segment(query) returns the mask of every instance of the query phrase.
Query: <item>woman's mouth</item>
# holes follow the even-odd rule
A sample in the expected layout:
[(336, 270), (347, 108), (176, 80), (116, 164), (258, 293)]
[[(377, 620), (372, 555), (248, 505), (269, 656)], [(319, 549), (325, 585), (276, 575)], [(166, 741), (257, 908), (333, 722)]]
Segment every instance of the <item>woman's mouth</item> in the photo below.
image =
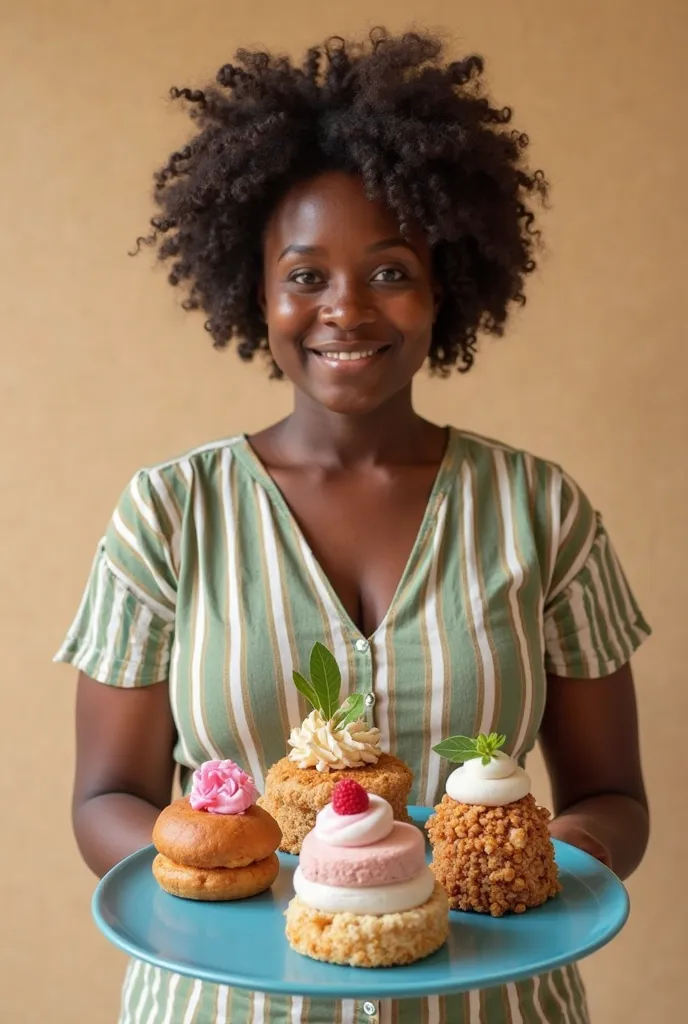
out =
[(362, 369), (376, 361), (392, 347), (387, 345), (369, 349), (361, 349), (356, 351), (343, 349), (323, 351), (315, 349), (307, 349), (308, 353), (316, 358), (318, 362), (338, 370)]

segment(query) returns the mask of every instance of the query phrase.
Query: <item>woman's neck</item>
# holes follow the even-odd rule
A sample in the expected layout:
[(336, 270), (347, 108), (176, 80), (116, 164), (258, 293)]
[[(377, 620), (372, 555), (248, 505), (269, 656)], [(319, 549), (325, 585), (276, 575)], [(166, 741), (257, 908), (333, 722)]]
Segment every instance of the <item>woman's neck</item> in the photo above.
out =
[(446, 442), (446, 431), (425, 420), (414, 411), (410, 389), (395, 396), (382, 407), (363, 415), (348, 415), (332, 412), (301, 393), (296, 393), (294, 411), (290, 416), (256, 438), (266, 441), (272, 459), (283, 464), (315, 464), (329, 470), (372, 467), (378, 465), (406, 465), (441, 461)]

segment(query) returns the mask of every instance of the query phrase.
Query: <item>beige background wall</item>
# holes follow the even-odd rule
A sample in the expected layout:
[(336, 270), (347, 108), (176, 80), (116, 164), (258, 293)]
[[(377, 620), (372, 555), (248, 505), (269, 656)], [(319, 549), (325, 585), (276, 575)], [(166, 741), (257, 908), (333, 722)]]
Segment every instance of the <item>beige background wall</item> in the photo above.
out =
[[(68, 811), (73, 757), (73, 673), (49, 663), (78, 601), (96, 542), (122, 486), (136, 468), (212, 438), (255, 428), (289, 408), (289, 389), (211, 349), (198, 319), (186, 319), (148, 255), (130, 261), (125, 252), (147, 221), (150, 173), (186, 131), (186, 121), (165, 102), (169, 85), (203, 81), (242, 43), (300, 48), (330, 32), (357, 33), (373, 18), (400, 29), (418, 12), (489, 57), (494, 92), (534, 139), (533, 159), (545, 167), (555, 188), (547, 226), (549, 253), (530, 292), (531, 302), (506, 341), (489, 343), (470, 377), (419, 384), (417, 404), (435, 418), (498, 436), (565, 463), (601, 508), (656, 636), (636, 658), (644, 753), (655, 820), (651, 851), (631, 885), (633, 919), (618, 941), (584, 965), (596, 1024), (641, 1024), (686, 1019), (685, 721), (688, 712), (683, 633), (687, 591), (686, 352), (686, 143), (688, 9), (684, 0), (553, 0), (422, 0), (351, 0), (347, 14), (328, 14), (339, 5), (301, 0), (145, 0), (23, 0), (2, 0), (0, 26), (1, 143), (0, 182), (0, 344), (2, 508), (0, 604), (3, 778), (11, 784), (2, 804), (0, 935), (0, 1019), (7, 1024), (112, 1024), (123, 959), (95, 930), (88, 912), (94, 880), (81, 865), (71, 836)], [(545, 779), (537, 767), (538, 792), (546, 796)], [(682, 798), (683, 817), (671, 816)]]

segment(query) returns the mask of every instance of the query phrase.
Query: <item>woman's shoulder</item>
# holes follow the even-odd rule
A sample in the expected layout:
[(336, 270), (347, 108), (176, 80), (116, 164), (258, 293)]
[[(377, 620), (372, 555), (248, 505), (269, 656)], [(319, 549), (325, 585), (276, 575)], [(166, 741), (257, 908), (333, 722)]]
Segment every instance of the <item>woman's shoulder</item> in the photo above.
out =
[(162, 461), (145, 465), (138, 470), (139, 474), (168, 474), (180, 470), (184, 472), (202, 465), (207, 465), (219, 461), (224, 457), (231, 458), (236, 448), (245, 441), (245, 434), (237, 434), (230, 437), (212, 440), (185, 450)]
[(459, 467), (467, 460), (473, 474), (477, 491), (491, 497), (495, 487), (501, 492), (506, 487), (513, 497), (529, 504), (534, 513), (548, 517), (557, 510), (560, 516), (566, 516), (572, 508), (590, 518), (593, 510), (584, 490), (560, 463), (526, 449), (469, 431), (455, 429)]
[(195, 446), (165, 460), (143, 465), (132, 474), (121, 492), (114, 519), (121, 517), (126, 522), (142, 519), (153, 529), (157, 524), (182, 519), (193, 504), (192, 495), (197, 494), (209, 495), (217, 493), (222, 485), (223, 474), (233, 463), (236, 450), (246, 438), (240, 434)]
[(245, 440), (245, 435), (239, 434), (230, 437), (214, 440), (192, 447), (161, 461), (144, 464), (135, 471), (128, 482), (127, 489), (135, 488), (156, 489), (162, 484), (169, 488), (187, 490), (194, 481), (216, 476), (217, 466), (232, 462), (236, 450)]
[(521, 469), (525, 472), (554, 473), (566, 475), (559, 463), (525, 448), (474, 432), (457, 428), (453, 428), (459, 450), (472, 459), (479, 468), (481, 464), (492, 465), (496, 462), (504, 464), (510, 469)]

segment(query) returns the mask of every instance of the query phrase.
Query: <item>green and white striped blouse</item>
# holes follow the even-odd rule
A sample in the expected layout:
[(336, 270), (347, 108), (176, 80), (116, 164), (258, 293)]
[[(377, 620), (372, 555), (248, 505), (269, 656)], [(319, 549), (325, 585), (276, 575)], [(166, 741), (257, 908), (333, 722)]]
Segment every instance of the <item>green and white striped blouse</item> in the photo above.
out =
[[(599, 517), (577, 485), (555, 465), (468, 433), (450, 430), (449, 442), (413, 549), (387, 615), (371, 637), (364, 637), (343, 608), (277, 488), (244, 436), (211, 444), (136, 475), (121, 498), (97, 552), (87, 589), (71, 629), (55, 660), (70, 663), (104, 684), (134, 688), (167, 679), (178, 738), (175, 753), (185, 789), (195, 768), (209, 758), (232, 758), (252, 773), (260, 790), (269, 766), (286, 753), (286, 737), (307, 711), (291, 681), (292, 668), (305, 666), (314, 641), (325, 642), (342, 666), (343, 692), (364, 692), (372, 719), (381, 731), (383, 747), (405, 760), (415, 772), (412, 802), (431, 806), (440, 799), (449, 767), (431, 748), (446, 735), (496, 731), (508, 735), (508, 752), (524, 757), (535, 743), (546, 699), (546, 673), (579, 678), (603, 677), (623, 665), (649, 633)], [(586, 1024), (587, 1014), (580, 976), (574, 967), (501, 988), (427, 1000), (334, 1003), (272, 996), (205, 984), (132, 961), (124, 985), (120, 1024), (420, 1024)]]

